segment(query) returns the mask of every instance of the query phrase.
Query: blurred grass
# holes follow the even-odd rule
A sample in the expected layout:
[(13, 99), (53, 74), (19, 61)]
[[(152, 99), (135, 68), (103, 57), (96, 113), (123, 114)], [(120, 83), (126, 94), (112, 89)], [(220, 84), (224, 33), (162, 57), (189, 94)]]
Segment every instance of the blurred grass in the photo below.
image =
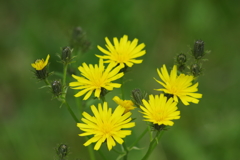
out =
[[(239, 157), (240, 141), (239, 114), (240, 110), (238, 102), (240, 77), (237, 71), (240, 67), (239, 40), (240, 34), (239, 1), (221, 1), (211, 0), (193, 1), (187, 0), (179, 1), (175, 0), (171, 1), (154, 1), (136, 0), (130, 1), (124, 0), (117, 2), (109, 0), (75, 1), (61, 0), (57, 1), (37, 0), (30, 1), (26, 0), (18, 1), (11, 0), (0, 2), (0, 56), (0, 65), (2, 73), (0, 77), (0, 140), (1, 144), (0, 151), (0, 159), (6, 160), (47, 159), (56, 159), (54, 148), (61, 143), (66, 143), (72, 148), (68, 159), (88, 159), (87, 150), (83, 145), (83, 139), (76, 135), (80, 132), (64, 106), (59, 110), (59, 103), (55, 100), (51, 100), (51, 94), (45, 89), (39, 89), (43, 83), (35, 81), (30, 65), (36, 58), (45, 58), (47, 54), (51, 55), (50, 69), (56, 71), (62, 70), (57, 60), (56, 53), (60, 53), (60, 48), (68, 44), (71, 31), (75, 26), (81, 26), (86, 32), (89, 39), (92, 43), (92, 48), (82, 60), (88, 63), (96, 63), (97, 59), (93, 60), (94, 54), (100, 53), (96, 47), (97, 45), (104, 46), (104, 37), (120, 37), (124, 34), (129, 35), (130, 40), (138, 38), (140, 43), (145, 43), (147, 52), (142, 64), (133, 66), (131, 73), (125, 76), (133, 80), (126, 84), (126, 95), (137, 86), (150, 93), (158, 93), (152, 89), (159, 87), (151, 77), (157, 77), (156, 69), (164, 64), (171, 66), (175, 55), (180, 52), (186, 52), (196, 39), (201, 39), (205, 41), (205, 48), (213, 51), (206, 57), (210, 60), (204, 64), (204, 74), (199, 80), (199, 92), (204, 94), (198, 105), (184, 106), (180, 105), (181, 117), (170, 130), (164, 133), (161, 143), (149, 160), (170, 160), (174, 159), (181, 160), (210, 160), (214, 159), (223, 160), (234, 160)], [(144, 140), (140, 142), (139, 147), (145, 147), (143, 151), (132, 151), (129, 159), (140, 159), (146, 150), (149, 139), (146, 135)], [(142, 128), (140, 124), (133, 135), (126, 139), (129, 141), (141, 133)], [(116, 157), (115, 152), (109, 152), (103, 147), (102, 151), (110, 157)], [(72, 100), (73, 91), (67, 97)], [(73, 110), (77, 110), (73, 102)]]

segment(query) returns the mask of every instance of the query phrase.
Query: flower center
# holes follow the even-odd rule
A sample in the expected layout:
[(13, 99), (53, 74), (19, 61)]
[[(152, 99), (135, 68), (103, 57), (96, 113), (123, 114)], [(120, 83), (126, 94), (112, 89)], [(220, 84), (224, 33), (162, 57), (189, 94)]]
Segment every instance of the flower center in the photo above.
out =
[(178, 94), (178, 86), (177, 88), (174, 84), (173, 87), (172, 85), (169, 91), (172, 92), (170, 93), (175, 95)]
[(103, 85), (104, 83), (105, 82), (101, 81), (101, 79), (97, 79), (94, 81), (94, 85), (96, 89), (100, 89)]
[(101, 132), (105, 135), (110, 135), (110, 134), (112, 130), (112, 125), (108, 124), (103, 124), (102, 129), (101, 127)]
[(118, 54), (117, 59), (117, 60), (119, 63), (123, 63), (128, 61), (129, 58), (126, 56), (127, 55), (123, 53), (125, 52), (122, 51), (118, 52), (117, 56)]
[(44, 68), (44, 61), (40, 59), (38, 59), (35, 61), (36, 69), (39, 70), (40, 70)]

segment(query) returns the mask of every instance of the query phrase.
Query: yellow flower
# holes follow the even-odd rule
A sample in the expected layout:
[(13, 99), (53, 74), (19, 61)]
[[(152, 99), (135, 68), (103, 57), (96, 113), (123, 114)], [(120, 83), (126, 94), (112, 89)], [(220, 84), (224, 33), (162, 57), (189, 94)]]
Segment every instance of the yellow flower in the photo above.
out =
[(167, 125), (171, 126), (175, 123), (171, 121), (180, 118), (180, 111), (177, 111), (177, 102), (173, 101), (173, 99), (171, 98), (167, 100), (167, 96), (166, 98), (163, 93), (158, 96), (159, 95), (155, 95), (155, 98), (153, 95), (149, 95), (149, 99), (148, 103), (145, 99), (142, 100), (144, 106), (140, 106), (140, 107), (142, 110), (141, 114), (142, 112), (144, 115), (145, 121), (148, 121), (153, 123), (154, 124), (162, 125)]
[(47, 57), (45, 61), (43, 60), (45, 59), (38, 59), (33, 63), (30, 65), (37, 70), (42, 70), (46, 67), (44, 66), (47, 66), (50, 56), (48, 54)]
[(174, 101), (178, 102), (178, 98), (180, 98), (180, 99), (184, 105), (189, 105), (189, 102), (196, 103), (196, 104), (200, 101), (196, 98), (202, 98), (202, 94), (198, 93), (193, 93), (198, 91), (198, 83), (195, 83), (193, 86), (192, 82), (194, 78), (193, 76), (183, 74), (177, 75), (177, 67), (175, 64), (170, 74), (170, 76), (168, 72), (165, 65), (162, 66), (161, 71), (157, 69), (158, 74), (161, 79), (164, 82), (159, 81), (154, 78), (157, 82), (163, 86), (164, 88), (157, 89), (155, 90), (161, 91), (165, 92), (164, 93), (173, 95), (173, 97)]
[(106, 45), (106, 46), (108, 50), (106, 50), (99, 46), (97, 46), (99, 50), (105, 54), (107, 54), (103, 56), (99, 55), (95, 55), (98, 57), (104, 59), (106, 59), (105, 63), (115, 62), (116, 63), (123, 67), (129, 66), (127, 67), (132, 67), (133, 63), (138, 64), (142, 63), (143, 60), (138, 60), (134, 59), (142, 56), (147, 52), (144, 50), (142, 50), (145, 46), (144, 42), (139, 45), (137, 45), (138, 43), (138, 39), (135, 38), (132, 42), (128, 40), (128, 36), (126, 35), (124, 35), (120, 40), (119, 42), (115, 36), (113, 39), (114, 45), (112, 45), (112, 44), (106, 36), (105, 40), (107, 44)]
[(122, 100), (117, 96), (116, 95), (113, 99), (117, 104), (125, 109), (124, 113), (126, 113), (136, 108), (135, 106), (134, 108), (134, 103), (130, 100)]
[(131, 130), (122, 130), (126, 128), (131, 128), (135, 126), (135, 122), (131, 122), (131, 112), (124, 114), (124, 108), (119, 106), (115, 109), (113, 113), (111, 108), (108, 108), (108, 106), (107, 102), (104, 102), (103, 107), (99, 102), (98, 106), (98, 110), (93, 104), (91, 107), (92, 113), (93, 111), (94, 116), (92, 116), (85, 112), (83, 112), (83, 118), (81, 119), (84, 123), (77, 123), (77, 127), (79, 127), (81, 131), (82, 130), (86, 133), (79, 134), (79, 136), (84, 136), (95, 135), (83, 144), (85, 145), (83, 146), (87, 146), (93, 143), (97, 142), (96, 143), (94, 150), (98, 150), (101, 146), (103, 142), (106, 142), (108, 149), (111, 150), (116, 144), (116, 142), (120, 144), (124, 143), (123, 139), (128, 135), (131, 135)]
[(73, 96), (78, 97), (79, 97), (85, 94), (86, 94), (82, 100), (86, 100), (91, 96), (92, 92), (96, 92), (94, 94), (95, 97), (99, 98), (101, 93), (102, 89), (111, 90), (113, 90), (113, 88), (120, 88), (122, 84), (116, 83), (112, 83), (112, 81), (114, 81), (120, 78), (124, 75), (121, 71), (121, 73), (118, 72), (123, 68), (119, 66), (115, 67), (115, 63), (111, 63), (107, 66), (106, 70), (104, 64), (103, 66), (103, 61), (101, 58), (99, 61), (99, 65), (95, 64), (95, 66), (94, 67), (91, 63), (89, 66), (85, 63), (84, 63), (78, 68), (81, 73), (81, 77), (74, 75), (71, 76), (77, 80), (77, 82), (72, 82), (68, 84), (73, 88), (71, 89), (75, 89), (82, 90)]

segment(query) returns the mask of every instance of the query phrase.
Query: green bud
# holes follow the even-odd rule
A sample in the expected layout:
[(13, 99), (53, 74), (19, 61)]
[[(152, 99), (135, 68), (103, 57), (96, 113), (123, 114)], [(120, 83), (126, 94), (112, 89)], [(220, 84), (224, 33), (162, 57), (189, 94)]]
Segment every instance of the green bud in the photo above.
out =
[(139, 89), (135, 89), (133, 90), (132, 91), (132, 100), (134, 104), (138, 107), (143, 106), (142, 100), (146, 98), (147, 94), (145, 92), (141, 92), (141, 90)]
[(197, 64), (193, 64), (192, 66), (191, 64), (191, 72), (194, 77), (196, 77), (200, 75), (202, 71), (201, 67)]
[(81, 27), (78, 27), (74, 28), (72, 32), (72, 36), (70, 42), (70, 47), (74, 49), (76, 51), (78, 51), (80, 49), (82, 53), (86, 52), (90, 47), (91, 43), (87, 40), (85, 32), (83, 31)]
[(54, 81), (53, 81), (51, 85), (52, 87), (52, 93), (55, 94), (53, 95), (57, 97), (61, 95), (62, 93), (62, 86), (60, 81), (56, 80)]
[(67, 46), (68, 47), (64, 47), (62, 50), (62, 53), (61, 58), (63, 62), (67, 63), (71, 61), (71, 52), (72, 54), (71, 48)]
[(198, 40), (194, 43), (193, 56), (196, 58), (194, 59), (198, 59), (197, 60), (202, 58), (204, 55), (204, 41), (200, 40)]
[(181, 64), (181, 65), (186, 63), (187, 59), (186, 55), (182, 53), (181, 53), (177, 55), (177, 63), (180, 64)]
[(68, 146), (64, 144), (60, 144), (58, 148), (57, 149), (57, 155), (60, 156), (58, 157), (62, 159), (65, 158), (68, 154)]

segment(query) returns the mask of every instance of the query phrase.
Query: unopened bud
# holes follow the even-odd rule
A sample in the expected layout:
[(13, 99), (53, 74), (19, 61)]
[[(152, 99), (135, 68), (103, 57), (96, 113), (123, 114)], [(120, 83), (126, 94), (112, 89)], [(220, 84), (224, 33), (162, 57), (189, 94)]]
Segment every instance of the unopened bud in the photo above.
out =
[(147, 94), (143, 92), (142, 93), (140, 89), (135, 89), (133, 90), (132, 91), (132, 100), (136, 107), (137, 106), (138, 107), (143, 106), (142, 100), (147, 96)]
[(62, 159), (65, 158), (68, 154), (68, 146), (64, 144), (60, 144), (58, 148), (57, 149), (57, 155), (60, 156), (58, 157)]
[(60, 81), (56, 80), (54, 82), (53, 80), (51, 87), (52, 85), (52, 93), (55, 94), (53, 95), (57, 97), (61, 95), (62, 93), (62, 86)]
[(62, 54), (61, 57), (62, 61), (67, 62), (69, 62), (71, 59), (71, 52), (72, 52), (70, 47), (66, 46), (68, 47), (64, 47), (62, 50)]
[(194, 44), (193, 55), (195, 58), (196, 59), (201, 59), (204, 55), (204, 41), (200, 40), (197, 40)]
[(86, 52), (90, 47), (91, 43), (87, 40), (86, 35), (86, 34), (82, 29), (81, 27), (77, 27), (75, 28), (74, 28), (72, 32), (72, 36), (70, 42), (70, 47), (74, 49), (76, 51), (78, 51), (80, 49), (82, 53)]
[(196, 77), (200, 75), (202, 71), (201, 67), (197, 64), (193, 64), (191, 67), (191, 72), (194, 77)]
[(182, 53), (181, 53), (177, 55), (177, 63), (180, 64), (181, 64), (181, 65), (186, 63), (187, 59), (186, 55)]

